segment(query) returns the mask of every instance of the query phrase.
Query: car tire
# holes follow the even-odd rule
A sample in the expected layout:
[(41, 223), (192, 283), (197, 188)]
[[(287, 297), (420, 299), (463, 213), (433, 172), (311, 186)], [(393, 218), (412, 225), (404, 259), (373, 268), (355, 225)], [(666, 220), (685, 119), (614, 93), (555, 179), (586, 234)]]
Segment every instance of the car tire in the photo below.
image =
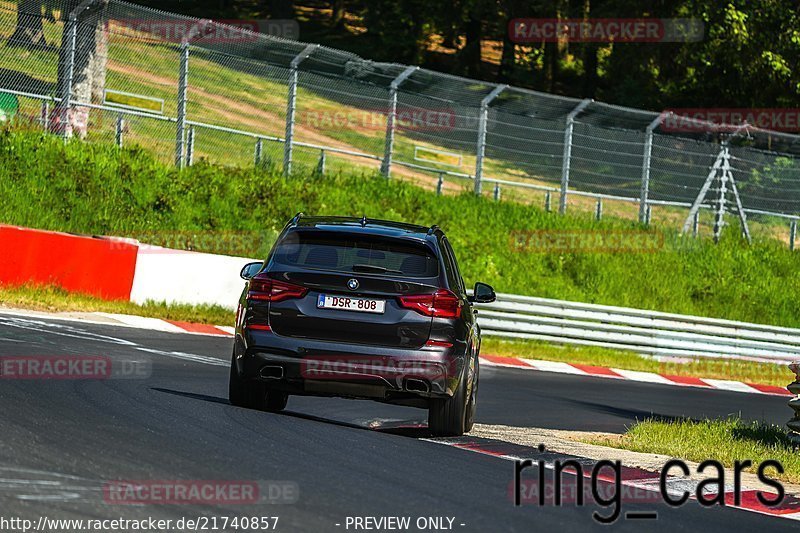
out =
[(469, 394), (467, 410), (465, 421), (464, 433), (467, 433), (473, 429), (477, 407), (477, 399), (479, 379), (479, 358), (477, 352), (473, 357), (474, 366), (473, 369), (473, 374), (471, 390)]
[(232, 405), (239, 407), (276, 412), (282, 411), (286, 407), (288, 400), (288, 394), (282, 392), (269, 390), (265, 383), (257, 381), (249, 381), (242, 379), (238, 372), (235, 362), (235, 354), (231, 361), (231, 367), (229, 381), (229, 400)]
[(434, 436), (443, 437), (461, 436), (472, 427), (472, 422), (469, 418), (470, 396), (467, 390), (474, 390), (473, 386), (468, 383), (476, 374), (470, 372), (470, 365), (474, 365), (474, 356), (471, 356), (469, 365), (465, 366), (464, 373), (455, 393), (451, 398), (431, 400), (429, 409), (428, 424), (429, 429)]
[(235, 355), (234, 353), (231, 360), (231, 364), (229, 382), (229, 401), (233, 406), (249, 408), (251, 396), (249, 390), (248, 383), (240, 377), (236, 364)]
[(282, 411), (286, 407), (288, 400), (288, 395), (287, 393), (266, 389), (266, 399), (264, 403), (264, 410), (272, 412), (277, 412)]

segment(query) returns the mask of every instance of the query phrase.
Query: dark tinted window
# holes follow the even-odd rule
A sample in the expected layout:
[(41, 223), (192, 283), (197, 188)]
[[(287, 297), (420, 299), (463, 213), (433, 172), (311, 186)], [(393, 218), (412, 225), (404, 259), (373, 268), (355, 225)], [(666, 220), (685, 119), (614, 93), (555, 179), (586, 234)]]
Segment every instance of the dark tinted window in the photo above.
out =
[(269, 269), (276, 270), (294, 267), (377, 274), (400, 275), (419, 278), (438, 276), (438, 262), (432, 251), (426, 245), (403, 240), (371, 235), (360, 235), (345, 233), (294, 231), (287, 234), (275, 249)]
[(451, 289), (458, 289), (462, 294), (466, 291), (463, 282), (453, 250), (447, 238), (442, 239), (445, 260), (447, 267), (451, 272), (448, 273), (448, 279)]

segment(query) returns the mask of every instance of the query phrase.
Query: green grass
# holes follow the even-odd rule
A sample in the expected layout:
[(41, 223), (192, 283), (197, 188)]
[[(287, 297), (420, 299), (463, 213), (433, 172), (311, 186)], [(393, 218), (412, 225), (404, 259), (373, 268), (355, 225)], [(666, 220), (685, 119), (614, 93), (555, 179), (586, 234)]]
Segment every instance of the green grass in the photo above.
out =
[(717, 460), (727, 467), (732, 467), (735, 461), (750, 460), (756, 466), (745, 471), (755, 472), (759, 463), (769, 459), (777, 460), (783, 465), (785, 472), (779, 475), (773, 468), (766, 471), (773, 478), (793, 483), (800, 483), (800, 454), (793, 448), (783, 427), (754, 422), (750, 423), (734, 418), (725, 420), (713, 420), (693, 421), (689, 420), (665, 421), (650, 419), (634, 424), (622, 438), (605, 438), (591, 439), (586, 442), (640, 452), (661, 454), (696, 462), (711, 459)]
[(103, 300), (89, 295), (70, 293), (60, 288), (51, 286), (31, 285), (12, 287), (0, 285), (0, 305), (7, 307), (52, 312), (101, 312), (125, 314), (215, 325), (234, 325), (234, 312), (218, 306), (204, 305), (167, 304), (163, 302), (150, 302), (140, 305), (126, 301), (113, 301)]
[[(135, 147), (119, 150), (112, 146), (74, 142), (65, 145), (60, 139), (35, 132), (7, 128), (0, 131), (0, 222), (32, 227), (85, 233), (133, 236), (145, 233), (152, 244), (159, 244), (160, 233), (188, 232), (182, 247), (263, 257), (286, 221), (298, 211), (321, 215), (359, 215), (426, 224), (439, 223), (451, 238), (468, 285), (480, 280), (493, 284), (497, 291), (800, 327), (800, 258), (775, 241), (764, 241), (748, 246), (731, 234), (718, 245), (704, 239), (692, 240), (609, 217), (598, 223), (587, 216), (561, 216), (515, 202), (496, 202), (467, 193), (441, 197), (405, 182), (385, 180), (369, 172), (317, 176), (308, 174), (284, 178), (278, 170), (213, 166), (203, 162), (181, 172), (158, 161), (146, 150)], [(653, 253), (544, 253), (516, 247), (510, 233), (540, 230), (577, 230), (602, 234), (621, 230), (663, 239), (663, 246)], [(237, 241), (236, 249), (226, 249), (229, 232), (252, 234), (252, 243)], [(199, 245), (191, 240), (194, 232), (203, 236)]]
[[(152, 244), (161, 244), (159, 236), (174, 237), (175, 232), (186, 233), (182, 248), (264, 257), (284, 223), (298, 211), (321, 215), (351, 215), (440, 225), (450, 236), (468, 285), (480, 280), (493, 284), (497, 291), (800, 327), (800, 258), (775, 241), (764, 241), (748, 246), (731, 234), (718, 245), (704, 239), (694, 240), (609, 217), (598, 223), (588, 216), (561, 216), (515, 202), (496, 202), (467, 193), (441, 197), (405, 182), (385, 180), (370, 172), (318, 176), (309, 173), (285, 178), (278, 170), (214, 166), (203, 162), (182, 171), (158, 161), (145, 149), (133, 147), (120, 150), (104, 144), (64, 143), (59, 139), (31, 131), (7, 128), (0, 131), (0, 222), (32, 227), (86, 233), (132, 236), (145, 234)], [(544, 253), (515, 247), (511, 233), (540, 230), (576, 230), (606, 234), (621, 230), (663, 239), (663, 246), (653, 253)], [(251, 242), (236, 240), (235, 247), (229, 244), (230, 233), (253, 235)]]
[(792, 380), (792, 374), (785, 365), (760, 363), (746, 361), (703, 358), (687, 363), (660, 361), (642, 356), (630, 351), (614, 350), (600, 347), (559, 345), (536, 341), (498, 339), (497, 337), (483, 336), (481, 352), (485, 354), (582, 364), (672, 375), (742, 381), (751, 383), (784, 387)]

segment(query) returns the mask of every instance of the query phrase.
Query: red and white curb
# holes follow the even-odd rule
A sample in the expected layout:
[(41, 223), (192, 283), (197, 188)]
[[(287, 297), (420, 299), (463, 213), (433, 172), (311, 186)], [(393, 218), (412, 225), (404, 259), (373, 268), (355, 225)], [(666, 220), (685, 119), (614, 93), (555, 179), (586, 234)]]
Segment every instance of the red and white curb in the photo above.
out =
[(517, 358), (489, 355), (481, 355), (482, 365), (512, 368), (616, 379), (676, 386), (693, 387), (756, 394), (762, 394), (788, 397), (793, 396), (787, 389), (777, 386), (748, 383), (737, 381), (674, 375), (628, 370), (571, 363)]
[(125, 326), (142, 329), (172, 333), (185, 333), (218, 336), (233, 336), (235, 329), (231, 326), (215, 326), (203, 324), (154, 318), (120, 314), (98, 312), (93, 314), (99, 316), (104, 317)]
[[(581, 464), (584, 478), (591, 478), (593, 468), (597, 461), (591, 459), (558, 453), (492, 439), (465, 436), (451, 439), (420, 439), (438, 444), (445, 445), (510, 461), (522, 461), (529, 459), (536, 464), (540, 462), (548, 470), (553, 470), (556, 460), (563, 465), (566, 460), (574, 460)], [(734, 486), (725, 484), (724, 489), (724, 506), (770, 516), (795, 520), (800, 520), (800, 499), (791, 495), (786, 495), (779, 504), (772, 506), (763, 505), (756, 496), (759, 491), (745, 488), (739, 490), (740, 501), (737, 505)], [(621, 471), (621, 485), (627, 489), (628, 498), (638, 503), (647, 502), (651, 503), (664, 501), (660, 491), (660, 481), (661, 473), (639, 468), (622, 466)], [(674, 500), (679, 498), (687, 491), (690, 495), (690, 500), (698, 501), (696, 495), (699, 480), (667, 475), (665, 479), (666, 491), (669, 497)], [(703, 500), (710, 501), (720, 492), (714, 490), (713, 485), (705, 485), (702, 492)], [(610, 483), (616, 480), (600, 471), (597, 479)], [(761, 490), (762, 496), (772, 501), (777, 500), (777, 494)], [(639, 490), (653, 495), (649, 497), (637, 496)], [(627, 500), (623, 490), (623, 504)], [(625, 514), (621, 514), (620, 519), (626, 518)]]

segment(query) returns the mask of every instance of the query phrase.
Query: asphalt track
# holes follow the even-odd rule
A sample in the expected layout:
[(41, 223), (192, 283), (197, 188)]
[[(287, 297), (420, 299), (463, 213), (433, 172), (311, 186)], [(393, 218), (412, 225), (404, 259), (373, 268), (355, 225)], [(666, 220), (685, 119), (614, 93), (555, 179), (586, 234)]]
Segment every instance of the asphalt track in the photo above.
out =
[[(514, 463), (425, 440), (425, 411), (361, 401), (291, 397), (286, 413), (274, 414), (235, 408), (227, 403), (227, 367), (231, 339), (155, 332), (117, 327), (0, 315), (0, 356), (87, 355), (110, 357), (115, 364), (125, 360), (148, 361), (151, 367), (147, 378), (91, 380), (0, 380), (0, 518), (102, 518), (279, 516), (277, 531), (346, 531), (347, 516), (410, 516), (413, 524), (418, 517), (453, 517), (454, 531), (578, 531), (609, 528), (593, 522), (592, 507), (513, 505), (509, 494)], [(784, 398), (517, 370), (482, 369), (478, 423), (621, 432), (625, 426), (652, 413), (664, 417), (716, 417), (736, 413), (750, 419), (782, 423), (788, 411)], [(105, 501), (103, 485), (114, 480), (179, 480), (243, 480), (288, 482), (300, 491), (294, 503), (235, 505), (122, 505)], [(626, 503), (624, 511), (657, 511), (657, 520), (619, 520), (611, 529), (668, 531), (795, 530), (797, 523), (729, 508), (702, 508), (694, 502), (674, 510), (663, 504)]]

